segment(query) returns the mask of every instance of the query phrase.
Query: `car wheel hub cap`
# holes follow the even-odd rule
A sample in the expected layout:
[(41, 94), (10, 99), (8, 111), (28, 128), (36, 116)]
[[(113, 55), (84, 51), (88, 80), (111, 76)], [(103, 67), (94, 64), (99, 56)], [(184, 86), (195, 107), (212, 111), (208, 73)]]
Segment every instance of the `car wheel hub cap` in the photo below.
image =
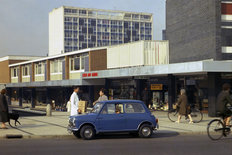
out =
[(89, 138), (90, 137), (92, 136), (92, 131), (90, 130), (85, 130), (84, 135), (85, 133), (85, 136)]
[(143, 128), (142, 131), (143, 135), (147, 136), (150, 135), (151, 132), (149, 128), (145, 127), (147, 128)]

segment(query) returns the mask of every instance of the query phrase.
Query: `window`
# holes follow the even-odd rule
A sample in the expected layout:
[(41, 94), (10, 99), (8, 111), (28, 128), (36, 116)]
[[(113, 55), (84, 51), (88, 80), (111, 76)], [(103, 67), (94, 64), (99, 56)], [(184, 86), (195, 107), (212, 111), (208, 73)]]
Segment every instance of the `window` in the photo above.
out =
[(75, 71), (80, 70), (80, 57), (78, 56), (76, 56), (70, 59), (70, 69), (71, 71)]
[(118, 114), (123, 113), (123, 104), (106, 104), (103, 109), (102, 108), (101, 114)]
[(18, 77), (18, 68), (12, 68), (11, 71), (11, 77)]
[(23, 66), (22, 69), (22, 75), (25, 76), (29, 76), (29, 66)]
[(145, 110), (143, 106), (139, 103), (126, 103), (125, 106), (125, 112), (128, 113), (145, 113)]
[(38, 62), (40, 63), (35, 64), (35, 74), (44, 74), (44, 63), (42, 62)]
[(51, 62), (51, 68), (50, 69), (51, 73), (62, 73), (62, 63), (63, 59), (56, 59), (52, 61)]

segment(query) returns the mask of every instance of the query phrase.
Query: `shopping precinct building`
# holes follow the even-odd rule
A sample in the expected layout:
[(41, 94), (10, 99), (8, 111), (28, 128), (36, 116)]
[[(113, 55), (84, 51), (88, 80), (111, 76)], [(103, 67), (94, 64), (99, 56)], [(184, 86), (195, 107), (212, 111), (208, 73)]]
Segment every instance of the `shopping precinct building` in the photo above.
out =
[[(168, 104), (170, 108), (176, 101), (180, 88), (186, 88), (189, 94), (194, 95), (196, 89), (201, 89), (203, 93), (202, 97), (203, 105), (203, 110), (208, 111), (210, 116), (215, 116), (216, 109), (215, 104), (217, 95), (221, 89), (221, 85), (226, 82), (231, 83), (232, 75), (232, 61), (221, 61), (207, 60), (169, 64), (169, 48), (168, 41), (139, 41), (133, 43), (104, 47), (90, 48), (62, 54), (15, 64), (9, 65), (11, 72), (18, 71), (18, 76), (11, 74), (10, 81), (6, 86), (8, 90), (9, 101), (14, 100), (19, 101), (19, 106), (23, 106), (24, 101), (29, 101), (31, 107), (43, 106), (54, 101), (56, 106), (65, 106), (72, 92), (72, 86), (80, 86), (82, 91), (81, 96), (82, 99), (88, 101), (88, 105), (92, 106), (93, 101), (98, 98), (98, 92), (100, 88), (105, 88), (108, 92), (109, 99), (142, 99), (142, 92), (146, 86), (151, 94), (151, 102), (155, 105), (163, 103)], [(22, 74), (24, 69), (28, 67), (30, 71), (26, 74)], [(194, 100), (189, 102), (195, 102)]]
[(153, 40), (153, 17), (151, 13), (142, 13), (134, 12), (116, 11), (108, 10), (92, 9), (73, 7), (62, 6), (62, 7), (54, 9), (49, 13), (49, 56), (54, 55), (60, 54), (68, 52), (75, 51), (87, 48), (106, 46), (119, 44), (142, 40)]

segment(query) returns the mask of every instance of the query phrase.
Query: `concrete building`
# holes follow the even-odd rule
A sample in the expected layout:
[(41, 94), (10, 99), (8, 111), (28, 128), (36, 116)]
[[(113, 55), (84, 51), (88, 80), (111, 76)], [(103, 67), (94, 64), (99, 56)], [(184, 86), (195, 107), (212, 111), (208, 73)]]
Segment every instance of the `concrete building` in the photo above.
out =
[(193, 0), (189, 1), (183, 0), (166, 0), (166, 39), (169, 40), (170, 46), (170, 62), (173, 63), (183, 62), (204, 60), (208, 59), (219, 60), (232, 60), (232, 17), (232, 0)]
[(0, 77), (0, 90), (4, 88), (5, 88), (5, 84), (10, 83), (11, 79), (10, 81), (11, 77), (10, 79), (11, 74), (15, 74), (16, 70), (11, 72), (9, 68), (9, 65), (16, 63), (17, 63), (30, 60), (41, 58), (42, 57), (30, 56), (15, 56), (11, 55), (9, 56), (5, 56), (0, 58), (0, 72), (1, 70)]
[(73, 7), (62, 6), (62, 7), (54, 9), (49, 13), (49, 56), (54, 55), (60, 54), (68, 52), (75, 51), (87, 48), (97, 47), (127, 43), (140, 40), (153, 40), (153, 18), (152, 14), (148, 13), (129, 12), (121, 11), (104, 10)]

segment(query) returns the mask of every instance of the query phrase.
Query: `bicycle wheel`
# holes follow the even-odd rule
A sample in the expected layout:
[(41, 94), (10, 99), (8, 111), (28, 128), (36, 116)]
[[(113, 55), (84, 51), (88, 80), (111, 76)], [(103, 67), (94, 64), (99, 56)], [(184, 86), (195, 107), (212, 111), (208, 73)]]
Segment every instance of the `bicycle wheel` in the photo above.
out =
[(173, 110), (169, 110), (168, 115), (169, 120), (173, 122), (177, 121), (178, 115), (178, 111), (175, 109), (171, 109)]
[(201, 111), (197, 109), (193, 108), (195, 109), (191, 109), (191, 114), (190, 114), (192, 118), (194, 123), (198, 123), (202, 121), (203, 117), (203, 115)]
[(213, 120), (208, 124), (207, 129), (207, 133), (209, 138), (213, 140), (218, 140), (223, 136), (224, 126), (221, 120), (216, 119), (214, 120)]

